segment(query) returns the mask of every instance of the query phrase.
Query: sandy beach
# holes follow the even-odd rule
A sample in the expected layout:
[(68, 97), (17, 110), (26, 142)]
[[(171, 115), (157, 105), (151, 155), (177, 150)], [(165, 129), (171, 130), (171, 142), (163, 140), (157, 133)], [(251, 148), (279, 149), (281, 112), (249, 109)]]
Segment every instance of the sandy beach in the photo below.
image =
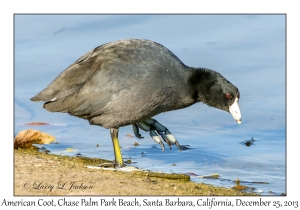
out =
[(14, 196), (45, 195), (59, 195), (63, 196), (70, 195), (132, 195), (136, 196), (143, 195), (169, 195), (178, 196), (182, 195), (199, 196), (220, 196), (228, 195), (232, 196), (249, 195), (256, 195), (243, 192), (237, 190), (218, 187), (201, 183), (196, 183), (189, 181), (189, 177), (185, 175), (172, 174), (163, 176), (159, 173), (145, 172), (122, 172), (115, 170), (106, 170), (90, 168), (86, 166), (98, 166), (100, 163), (107, 162), (107, 160), (95, 159), (80, 157), (73, 157), (56, 155), (43, 153), (33, 149), (15, 149), (14, 156)]

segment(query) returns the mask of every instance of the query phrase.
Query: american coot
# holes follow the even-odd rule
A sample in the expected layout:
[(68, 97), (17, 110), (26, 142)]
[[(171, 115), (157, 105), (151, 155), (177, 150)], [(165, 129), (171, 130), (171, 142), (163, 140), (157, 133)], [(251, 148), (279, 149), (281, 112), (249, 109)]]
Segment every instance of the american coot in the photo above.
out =
[(119, 127), (132, 125), (134, 133), (138, 138), (142, 138), (138, 128), (150, 132), (151, 137), (165, 149), (161, 138), (170, 146), (174, 144), (180, 148), (179, 143), (167, 128), (151, 117), (160, 113), (187, 107), (197, 102), (201, 102), (208, 105), (231, 113), (236, 122), (241, 123), (241, 117), (238, 102), (240, 96), (238, 88), (233, 85), (218, 72), (204, 68), (194, 68), (186, 66), (167, 48), (153, 41), (138, 39), (127, 39), (108, 43), (95, 48), (81, 57), (64, 71), (46, 88), (31, 99), (33, 101), (45, 101), (43, 108), (53, 112), (66, 112), (72, 115), (88, 120), (90, 124), (109, 128), (113, 144), (115, 157), (115, 167), (121, 167), (125, 166), (121, 153), (118, 138)]

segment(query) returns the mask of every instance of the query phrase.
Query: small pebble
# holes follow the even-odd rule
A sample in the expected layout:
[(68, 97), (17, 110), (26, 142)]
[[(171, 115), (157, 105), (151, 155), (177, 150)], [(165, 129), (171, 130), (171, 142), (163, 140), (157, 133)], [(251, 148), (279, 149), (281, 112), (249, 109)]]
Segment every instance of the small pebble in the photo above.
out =
[(125, 163), (127, 164), (131, 164), (133, 162), (130, 160), (126, 160)]

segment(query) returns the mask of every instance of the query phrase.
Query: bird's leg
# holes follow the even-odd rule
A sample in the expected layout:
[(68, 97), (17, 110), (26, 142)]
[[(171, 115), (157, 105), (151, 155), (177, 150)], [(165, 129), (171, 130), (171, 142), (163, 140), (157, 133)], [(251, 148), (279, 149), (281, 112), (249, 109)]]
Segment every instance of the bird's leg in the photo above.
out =
[(98, 166), (106, 168), (108, 167), (121, 168), (125, 166), (125, 164), (122, 158), (122, 156), (118, 139), (118, 133), (119, 129), (117, 128), (111, 128), (110, 131), (111, 136), (113, 144), (114, 152), (115, 159), (113, 163), (103, 163)]
[(119, 129), (117, 128), (111, 128), (110, 131), (111, 136), (113, 144), (115, 159), (115, 166), (116, 168), (120, 168), (125, 166), (125, 164), (123, 160), (121, 152), (119, 143), (118, 136)]
[[(161, 151), (164, 151), (164, 147), (163, 143), (160, 139), (158, 135), (159, 134), (162, 138), (170, 147), (171, 150), (171, 145), (174, 144), (181, 150), (180, 144), (179, 143), (171, 132), (164, 126), (154, 119), (152, 118), (151, 118), (141, 122), (137, 123), (137, 126), (143, 130), (146, 131), (150, 131), (150, 135), (154, 140), (156, 142), (160, 144), (163, 150)], [(157, 134), (156, 132), (157, 130)]]

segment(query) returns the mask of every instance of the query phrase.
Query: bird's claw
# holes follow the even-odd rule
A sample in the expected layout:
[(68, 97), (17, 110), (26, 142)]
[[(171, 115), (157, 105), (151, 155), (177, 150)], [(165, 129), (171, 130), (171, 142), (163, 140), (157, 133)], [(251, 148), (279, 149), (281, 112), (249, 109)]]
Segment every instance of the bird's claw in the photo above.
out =
[(134, 124), (133, 125), (133, 129), (134, 133), (137, 138), (141, 138), (141, 136), (139, 133), (139, 128), (147, 132), (150, 131), (150, 135), (156, 143), (160, 144), (160, 145), (162, 148), (162, 152), (164, 152), (164, 148), (165, 148), (163, 143), (159, 136), (160, 135), (163, 140), (167, 143), (171, 150), (171, 146), (175, 144), (179, 149), (181, 152), (181, 147), (179, 143), (172, 133), (164, 126), (154, 119), (152, 118), (146, 120), (145, 121)]
[(156, 143), (160, 144), (160, 146), (162, 147), (162, 151), (163, 153), (165, 148), (163, 143), (159, 137), (156, 131), (154, 130), (150, 130), (150, 135)]

